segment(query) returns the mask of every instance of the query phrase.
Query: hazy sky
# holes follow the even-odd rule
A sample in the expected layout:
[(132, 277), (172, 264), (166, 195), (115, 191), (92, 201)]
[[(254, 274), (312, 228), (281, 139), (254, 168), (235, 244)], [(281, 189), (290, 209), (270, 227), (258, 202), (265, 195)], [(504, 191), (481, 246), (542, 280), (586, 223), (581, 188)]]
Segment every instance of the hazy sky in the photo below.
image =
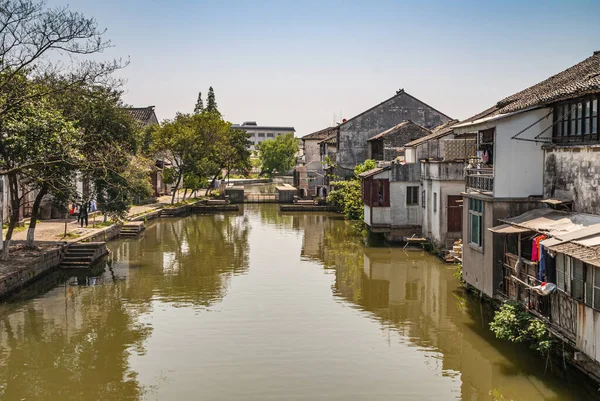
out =
[[(227, 120), (237, 123), (253, 119), (261, 125), (293, 125), (300, 136), (328, 126), (344, 117), (349, 118), (390, 97), (400, 88), (454, 118), (463, 119), (490, 106), (502, 98), (550, 76), (586, 58), (600, 48), (600, 0), (542, 1), (511, 0), (497, 1), (348, 1), (307, 0), (285, 1), (234, 1), (70, 0), (70, 8), (96, 18), (115, 47), (106, 52), (106, 57), (129, 57), (132, 63), (120, 73), (127, 79), (125, 101), (135, 106), (155, 105), (159, 119), (172, 118), (176, 112), (191, 112), (199, 90), (205, 97), (209, 86), (214, 87), (219, 108)], [(51, 0), (51, 4), (68, 4), (57, 0)]]

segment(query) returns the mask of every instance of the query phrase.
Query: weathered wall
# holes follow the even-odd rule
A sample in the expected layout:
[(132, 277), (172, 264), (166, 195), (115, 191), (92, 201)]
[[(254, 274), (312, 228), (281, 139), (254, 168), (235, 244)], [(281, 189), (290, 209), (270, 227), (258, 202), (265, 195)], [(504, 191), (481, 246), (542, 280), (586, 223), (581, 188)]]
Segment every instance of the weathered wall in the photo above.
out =
[(303, 140), (304, 146), (305, 164), (309, 170), (321, 170), (322, 165), (321, 164), (320, 145), (317, 143), (322, 139), (314, 140)]
[(405, 154), (403, 152), (399, 153), (397, 149), (402, 147), (413, 140), (418, 139), (430, 134), (431, 132), (423, 129), (419, 126), (410, 124), (395, 132), (387, 134), (383, 139), (383, 161), (393, 161), (397, 156)]
[(406, 93), (403, 92), (339, 126), (340, 130), (339, 134), (337, 162), (343, 167), (350, 168), (365, 161), (367, 157), (368, 139), (396, 125), (405, 120), (410, 120), (426, 128), (430, 129), (449, 121), (448, 117)]
[[(463, 196), (463, 277), (467, 283), (491, 297), (495, 296), (499, 287), (502, 277), (502, 268), (504, 253), (504, 244), (502, 236), (493, 234), (489, 229), (499, 224), (498, 219), (517, 216), (527, 211), (542, 206), (539, 202), (528, 199), (520, 199), (502, 200), (494, 199), (488, 196), (471, 193)], [(483, 244), (482, 249), (468, 243), (468, 236), (469, 225), (468, 220), (468, 198), (483, 199)]]
[(544, 196), (548, 198), (560, 198), (573, 199), (575, 211), (593, 214), (600, 214), (600, 198), (598, 194), (600, 182), (600, 146), (571, 146), (569, 147), (558, 147), (546, 149), (545, 154)]

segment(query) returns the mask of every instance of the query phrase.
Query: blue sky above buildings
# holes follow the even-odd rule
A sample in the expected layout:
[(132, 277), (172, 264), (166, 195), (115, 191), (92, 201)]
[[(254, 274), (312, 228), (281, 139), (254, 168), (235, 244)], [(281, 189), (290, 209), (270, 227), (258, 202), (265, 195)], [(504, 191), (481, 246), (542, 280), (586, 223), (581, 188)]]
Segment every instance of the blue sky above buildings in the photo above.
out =
[[(214, 87), (221, 112), (234, 123), (255, 119), (260, 125), (294, 125), (299, 136), (325, 127), (342, 118), (348, 118), (390, 97), (400, 88), (454, 118), (462, 119), (483, 110), (502, 98), (535, 83), (584, 59), (600, 48), (600, 1), (428, 1), (205, 1), (71, 0), (70, 9), (95, 17), (114, 45), (105, 56), (130, 58), (131, 64), (119, 74), (127, 79), (125, 100), (135, 106), (155, 105), (159, 119), (172, 118), (177, 111), (191, 112), (199, 90), (206, 97), (208, 86)], [(52, 0), (53, 5), (66, 4)]]

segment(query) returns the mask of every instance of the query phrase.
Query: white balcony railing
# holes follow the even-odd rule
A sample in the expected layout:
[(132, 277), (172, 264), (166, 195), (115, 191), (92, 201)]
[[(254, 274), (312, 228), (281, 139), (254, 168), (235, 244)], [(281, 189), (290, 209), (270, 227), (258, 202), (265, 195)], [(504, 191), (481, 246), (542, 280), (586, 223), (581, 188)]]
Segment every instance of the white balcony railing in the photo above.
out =
[(493, 192), (494, 184), (494, 168), (480, 168), (478, 169), (466, 169), (466, 187), (469, 188), (485, 192)]

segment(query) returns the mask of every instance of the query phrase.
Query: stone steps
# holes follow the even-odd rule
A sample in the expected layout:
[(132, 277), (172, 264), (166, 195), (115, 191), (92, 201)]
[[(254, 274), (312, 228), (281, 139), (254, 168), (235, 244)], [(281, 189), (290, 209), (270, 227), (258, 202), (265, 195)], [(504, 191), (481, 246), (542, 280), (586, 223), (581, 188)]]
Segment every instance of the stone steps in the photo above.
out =
[(132, 221), (126, 223), (121, 227), (120, 234), (121, 237), (135, 237), (139, 235), (145, 228), (145, 225), (143, 221)]
[(76, 243), (69, 246), (66, 251), (63, 259), (62, 259), (60, 267), (70, 269), (75, 268), (79, 269), (84, 268), (88, 268), (103, 256), (107, 254), (108, 250), (105, 242), (91, 242), (87, 243)]

